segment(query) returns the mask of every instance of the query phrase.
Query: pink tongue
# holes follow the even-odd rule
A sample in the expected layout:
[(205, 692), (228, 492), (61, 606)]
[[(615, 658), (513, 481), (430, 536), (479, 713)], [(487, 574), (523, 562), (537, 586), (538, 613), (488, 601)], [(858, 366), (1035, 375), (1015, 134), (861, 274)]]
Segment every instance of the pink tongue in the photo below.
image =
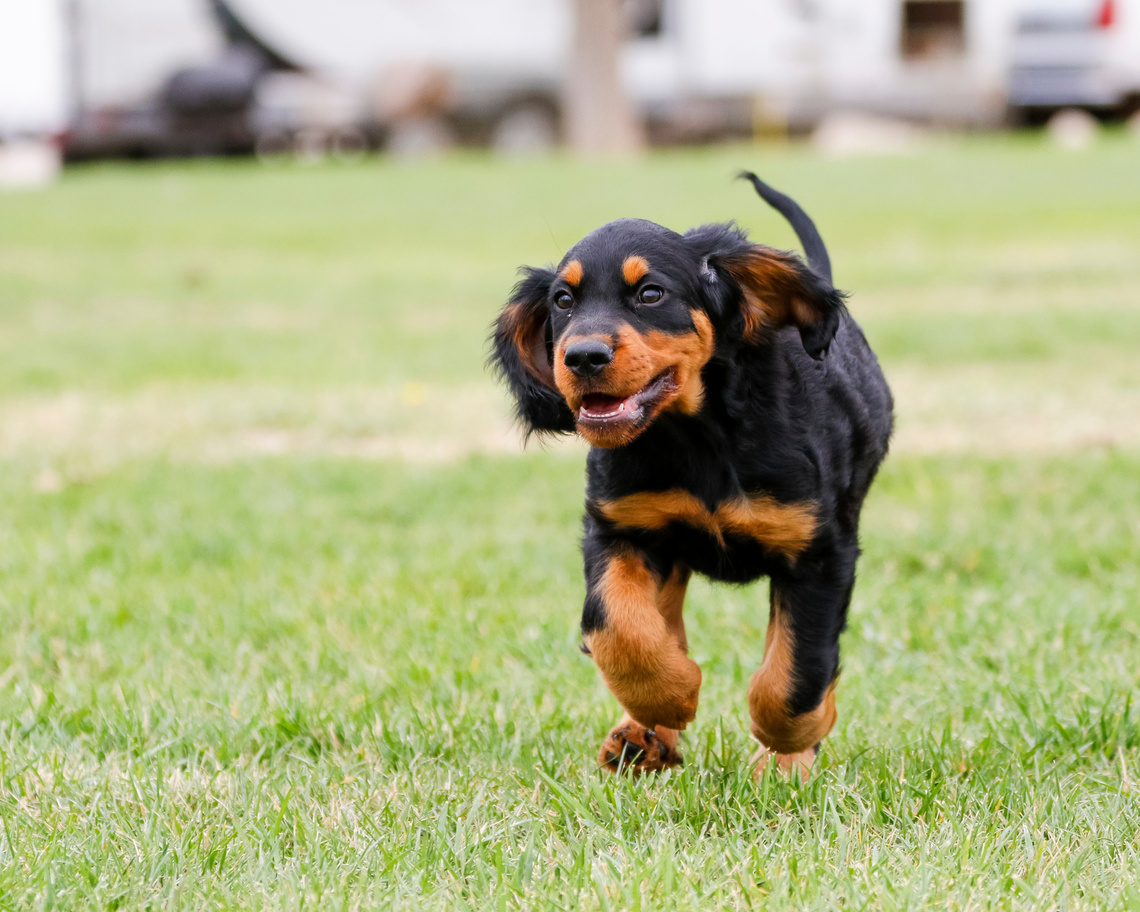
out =
[(611, 412), (618, 408), (624, 400), (623, 398), (615, 397), (602, 394), (587, 394), (582, 401), (582, 405), (587, 412), (602, 413), (606, 413)]

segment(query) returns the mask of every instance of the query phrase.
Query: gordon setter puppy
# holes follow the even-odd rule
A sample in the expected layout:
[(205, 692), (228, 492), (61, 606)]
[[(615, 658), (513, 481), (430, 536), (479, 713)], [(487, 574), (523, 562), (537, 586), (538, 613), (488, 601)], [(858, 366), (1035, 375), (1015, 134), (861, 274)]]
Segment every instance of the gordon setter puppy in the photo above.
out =
[(795, 202), (745, 172), (761, 197), (791, 221), (808, 259), (752, 242), (733, 224), (711, 224), (680, 234), (646, 220), (624, 219), (606, 224), (575, 244), (556, 269), (527, 268), (494, 326), (492, 359), (516, 398), (518, 418), (528, 432), (579, 433), (590, 445), (583, 544), (587, 592), (582, 619), (583, 646), (626, 713), (604, 742), (598, 762), (611, 769), (655, 770), (681, 764), (677, 733), (695, 719), (702, 671), (688, 656), (682, 606), (691, 571), (734, 584), (770, 576), (770, 608), (763, 661), (747, 689), (752, 733), (762, 746), (753, 759), (757, 773), (772, 761), (804, 776), (836, 719), (835, 688), (839, 666), (839, 642), (854, 584), (860, 507), (887, 449), (892, 426), (892, 398), (878, 362), (831, 280), (829, 255), (813, 223)]

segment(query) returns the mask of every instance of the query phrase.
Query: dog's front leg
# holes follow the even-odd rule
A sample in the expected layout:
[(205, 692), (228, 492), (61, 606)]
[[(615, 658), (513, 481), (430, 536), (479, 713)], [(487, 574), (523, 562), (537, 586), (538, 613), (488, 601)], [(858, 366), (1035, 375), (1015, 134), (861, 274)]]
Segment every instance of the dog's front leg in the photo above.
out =
[(689, 574), (687, 569), (673, 565), (664, 572), (652, 566), (644, 553), (626, 545), (593, 546), (586, 544), (587, 599), (583, 616), (583, 639), (605, 682), (627, 713), (603, 745), (601, 762), (612, 766), (608, 754), (619, 753), (617, 764), (639, 766), (630, 757), (672, 765), (681, 761), (676, 752), (676, 733), (695, 718), (701, 677), (700, 669), (687, 655), (687, 644), (682, 617), (683, 598)]
[(829, 584), (816, 580), (806, 582), (772, 577), (770, 612), (763, 663), (751, 679), (748, 695), (752, 733), (762, 746), (753, 759), (757, 776), (774, 760), (785, 771), (796, 770), (805, 780), (822, 742), (836, 722), (835, 688), (839, 663), (838, 637), (844, 626), (854, 576), (840, 573)]

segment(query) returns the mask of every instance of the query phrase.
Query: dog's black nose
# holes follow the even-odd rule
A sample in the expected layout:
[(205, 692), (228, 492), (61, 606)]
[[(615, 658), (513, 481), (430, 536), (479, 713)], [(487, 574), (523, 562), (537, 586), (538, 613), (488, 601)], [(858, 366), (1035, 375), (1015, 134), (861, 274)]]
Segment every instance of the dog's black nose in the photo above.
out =
[(595, 339), (586, 339), (569, 344), (565, 351), (564, 358), (566, 366), (576, 375), (580, 377), (588, 377), (597, 375), (608, 365), (612, 362), (614, 354), (612, 349), (602, 341)]

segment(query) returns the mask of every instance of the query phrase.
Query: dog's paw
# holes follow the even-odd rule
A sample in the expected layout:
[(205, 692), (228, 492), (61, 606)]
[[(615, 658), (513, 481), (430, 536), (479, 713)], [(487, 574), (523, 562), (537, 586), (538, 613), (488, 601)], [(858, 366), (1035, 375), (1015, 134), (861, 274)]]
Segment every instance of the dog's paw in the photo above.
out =
[(774, 764), (776, 769), (781, 773), (788, 776), (797, 775), (802, 782), (806, 782), (810, 776), (811, 768), (822, 746), (818, 744), (812, 748), (796, 753), (788, 754), (771, 751), (761, 745), (751, 759), (754, 779), (758, 781), (767, 769)]
[(648, 729), (627, 715), (611, 731), (603, 742), (598, 759), (599, 766), (615, 773), (627, 772), (636, 775), (654, 772), (683, 765), (683, 759), (677, 748), (679, 733), (675, 730), (662, 727)]

